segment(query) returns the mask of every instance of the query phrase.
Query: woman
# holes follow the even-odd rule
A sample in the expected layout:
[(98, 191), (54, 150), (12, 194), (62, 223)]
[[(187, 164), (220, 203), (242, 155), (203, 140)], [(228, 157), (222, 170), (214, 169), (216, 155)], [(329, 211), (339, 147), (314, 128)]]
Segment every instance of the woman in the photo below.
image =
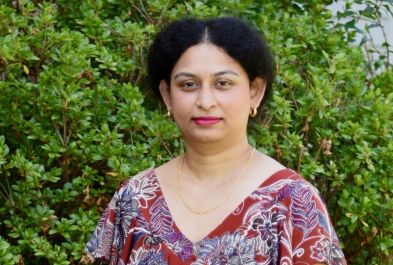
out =
[(182, 133), (186, 148), (184, 155), (175, 158), (157, 168), (144, 171), (122, 184), (111, 201), (86, 248), (96, 259), (106, 261), (112, 264), (346, 264), (344, 257), (325, 207), (315, 188), (292, 170), (288, 169), (273, 159), (258, 151), (248, 143), (246, 130), (249, 117), (256, 116), (258, 108), (269, 93), (273, 78), (274, 63), (266, 43), (257, 32), (241, 21), (231, 18), (221, 18), (208, 20), (184, 19), (168, 25), (156, 38), (150, 49), (148, 61), (149, 78), (160, 93), (171, 116)]

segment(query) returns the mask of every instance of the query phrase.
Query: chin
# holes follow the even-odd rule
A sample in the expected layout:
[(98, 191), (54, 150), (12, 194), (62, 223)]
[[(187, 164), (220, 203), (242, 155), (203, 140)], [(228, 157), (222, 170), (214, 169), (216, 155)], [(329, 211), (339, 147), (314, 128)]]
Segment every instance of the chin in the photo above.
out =
[(188, 137), (184, 137), (186, 140), (195, 143), (210, 143), (217, 142), (221, 141), (226, 138), (222, 135), (220, 135), (213, 133), (207, 133), (203, 134), (198, 134), (188, 135)]

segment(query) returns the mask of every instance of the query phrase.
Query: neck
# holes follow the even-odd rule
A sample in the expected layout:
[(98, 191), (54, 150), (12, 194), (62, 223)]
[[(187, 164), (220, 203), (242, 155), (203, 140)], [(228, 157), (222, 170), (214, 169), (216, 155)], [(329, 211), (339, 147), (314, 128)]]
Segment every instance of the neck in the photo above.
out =
[(197, 182), (201, 183), (208, 182), (211, 184), (217, 183), (216, 184), (228, 181), (232, 181), (241, 168), (242, 168), (248, 159), (252, 148), (249, 144), (246, 138), (244, 140), (236, 144), (229, 146), (215, 146), (211, 144), (207, 146), (193, 145), (186, 145), (186, 151), (184, 159), (183, 172), (184, 178), (192, 182)]

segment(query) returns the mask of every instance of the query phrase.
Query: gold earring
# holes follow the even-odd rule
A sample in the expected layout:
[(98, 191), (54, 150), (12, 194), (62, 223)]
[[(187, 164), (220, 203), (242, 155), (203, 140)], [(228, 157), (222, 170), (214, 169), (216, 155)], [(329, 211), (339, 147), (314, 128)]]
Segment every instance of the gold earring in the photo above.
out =
[(256, 116), (257, 114), (257, 108), (253, 107), (255, 108), (251, 108), (250, 113), (250, 117), (252, 117), (252, 118)]
[(168, 118), (172, 118), (172, 114), (170, 110), (167, 111), (167, 116)]

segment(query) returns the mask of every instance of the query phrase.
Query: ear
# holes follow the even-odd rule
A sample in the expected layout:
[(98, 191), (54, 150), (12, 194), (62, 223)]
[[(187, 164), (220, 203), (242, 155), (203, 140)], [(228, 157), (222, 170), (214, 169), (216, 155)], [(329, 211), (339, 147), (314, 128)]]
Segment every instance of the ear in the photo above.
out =
[(159, 84), (159, 87), (160, 93), (169, 112), (171, 109), (171, 104), (170, 89), (166, 81), (165, 80), (161, 80)]
[(265, 93), (266, 85), (266, 84), (265, 80), (259, 77), (257, 77), (252, 81), (250, 91), (251, 107), (254, 108), (258, 108), (262, 100)]

